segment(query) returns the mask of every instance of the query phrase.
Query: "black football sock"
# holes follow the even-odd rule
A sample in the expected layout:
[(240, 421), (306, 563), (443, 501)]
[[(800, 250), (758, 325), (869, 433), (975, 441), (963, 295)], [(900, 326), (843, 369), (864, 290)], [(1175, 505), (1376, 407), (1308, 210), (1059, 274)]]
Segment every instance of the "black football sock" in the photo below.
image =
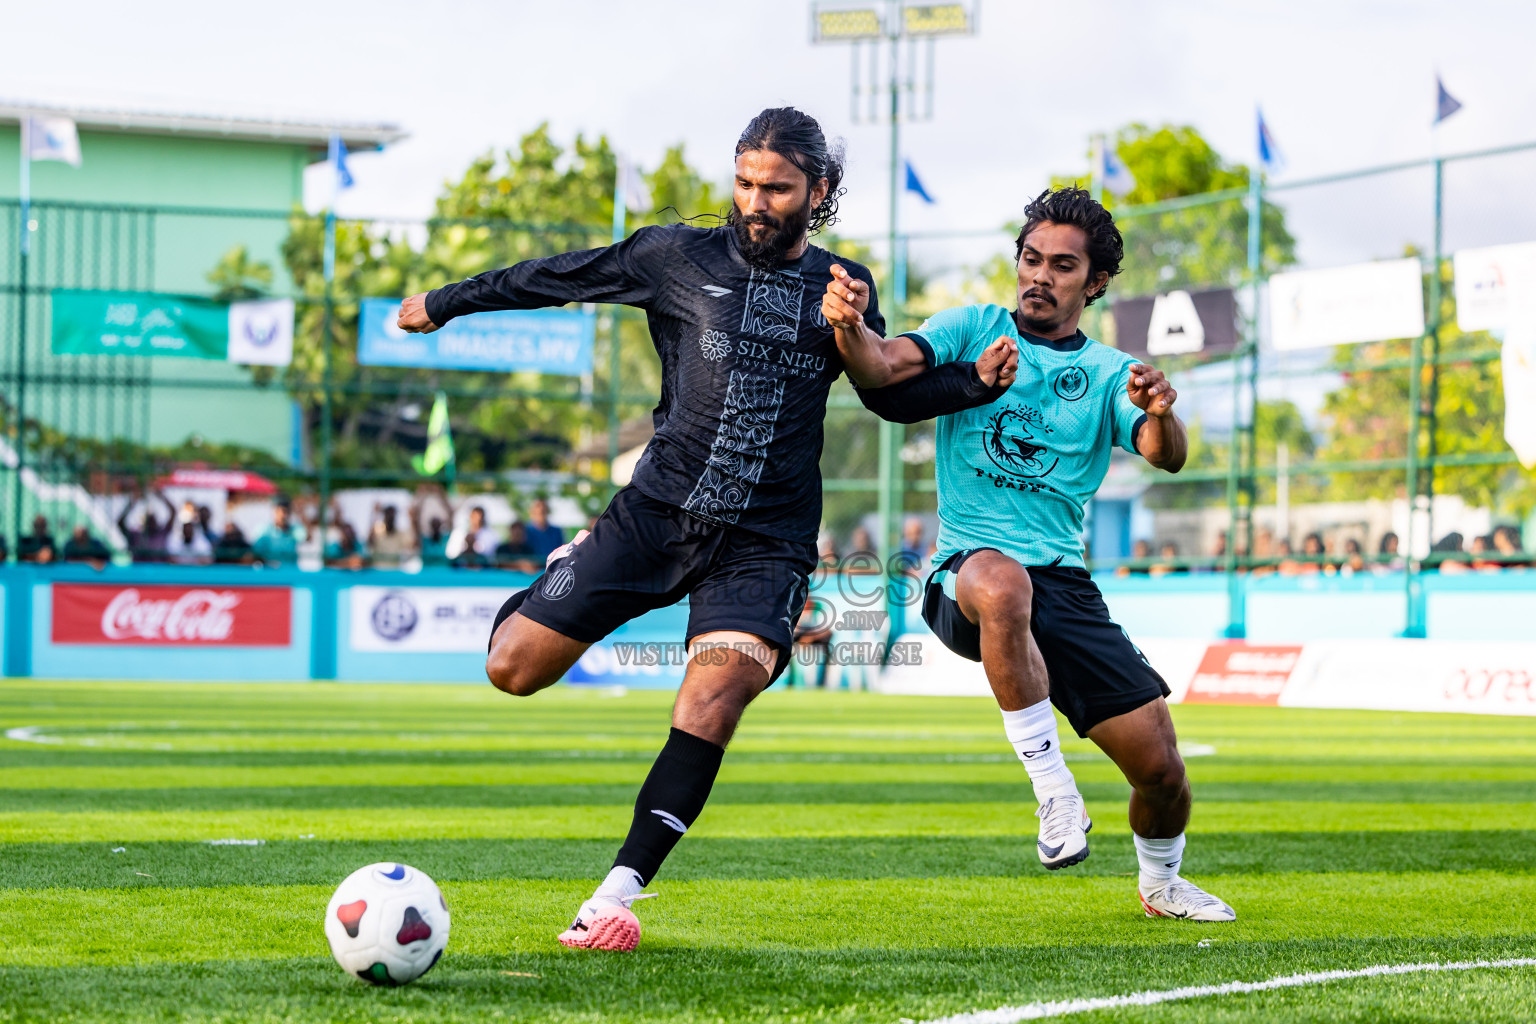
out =
[(672, 849), (702, 811), (720, 767), (724, 752), (722, 747), (673, 727), (637, 798), (633, 821), (627, 837), (614, 862), (614, 866), (629, 868), (639, 874), (642, 885), (649, 884)]

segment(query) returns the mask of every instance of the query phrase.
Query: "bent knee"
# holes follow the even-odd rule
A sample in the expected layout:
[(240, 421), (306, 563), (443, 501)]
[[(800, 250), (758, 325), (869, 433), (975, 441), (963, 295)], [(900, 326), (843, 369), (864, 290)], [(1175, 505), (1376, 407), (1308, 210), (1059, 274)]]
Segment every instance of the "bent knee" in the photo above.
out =
[(1136, 766), (1135, 777), (1130, 780), (1138, 790), (1166, 793), (1177, 793), (1186, 785), (1186, 774), (1184, 762), (1175, 747), (1170, 746), (1144, 758)]
[(550, 681), (542, 678), (530, 666), (528, 659), (518, 657), (513, 645), (502, 645), (493, 649), (488, 656), (486, 664), (486, 673), (489, 680), (498, 690), (513, 696), (529, 696), (548, 686)]
[(963, 595), (963, 603), (968, 604), (974, 609), (980, 619), (1027, 625), (1030, 619), (1033, 600), (1032, 584), (1027, 569), (1005, 556), (997, 556), (978, 566), (974, 573), (967, 573), (971, 562), (962, 567), (962, 577), (957, 582), (957, 595)]

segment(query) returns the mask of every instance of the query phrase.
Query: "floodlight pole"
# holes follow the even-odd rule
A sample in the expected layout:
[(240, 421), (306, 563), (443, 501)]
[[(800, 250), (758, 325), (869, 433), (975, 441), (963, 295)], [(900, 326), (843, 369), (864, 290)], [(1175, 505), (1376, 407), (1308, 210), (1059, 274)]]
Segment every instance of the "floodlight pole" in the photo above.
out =
[[(861, 95), (857, 48), (860, 39), (871, 42), (870, 66), (873, 73), (880, 41), (889, 43), (887, 86), (889, 97), (889, 176), (887, 310), (888, 324), (900, 328), (906, 302), (906, 256), (899, 231), (899, 207), (902, 188), (900, 142), (901, 104), (900, 41), (926, 35), (929, 46), (924, 111), (920, 115), (915, 92), (915, 48), (908, 54), (907, 67), (911, 93), (909, 117), (932, 116), (932, 105), (934, 61), (932, 47), (936, 35), (957, 31), (968, 34), (974, 32), (979, 0), (947, 6), (961, 9), (961, 27), (930, 28), (920, 24), (924, 16), (932, 13), (934, 7), (897, 0), (865, 0), (871, 6), (857, 9), (856, 13), (867, 15), (879, 27), (841, 36), (823, 35), (818, 23), (822, 5), (812, 3), (812, 42), (850, 41), (855, 48), (852, 54), (852, 109), (857, 122)], [(895, 551), (903, 481), (899, 453), (906, 434), (902, 425), (879, 421), (877, 505), (879, 521), (876, 549), (886, 562)], [(918, 25), (909, 32), (908, 7), (915, 9)], [(871, 112), (873, 116), (876, 86), (870, 73)], [(840, 4), (827, 11), (856, 11)]]

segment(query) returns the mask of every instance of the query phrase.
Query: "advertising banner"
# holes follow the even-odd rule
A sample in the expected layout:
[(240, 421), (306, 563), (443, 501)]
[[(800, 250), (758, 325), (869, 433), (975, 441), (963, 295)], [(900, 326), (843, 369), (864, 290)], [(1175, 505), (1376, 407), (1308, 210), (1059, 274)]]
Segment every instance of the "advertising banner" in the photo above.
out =
[(1509, 326), (1512, 292), (1524, 282), (1536, 282), (1536, 242), (1459, 250), (1453, 255), (1457, 325), (1463, 331), (1498, 330)]
[(467, 587), (399, 587), (351, 586), (349, 636), (351, 649), (364, 652), (485, 653), (495, 614), (517, 588)]
[(263, 365), (286, 365), (292, 360), (294, 303), (289, 299), (220, 303), (199, 297), (139, 292), (99, 291), (61, 289), (52, 291), (51, 352), (61, 355), (125, 355), (191, 358)]
[(1117, 301), (1112, 305), (1117, 347), (1128, 353), (1150, 357), (1178, 354), (1231, 352), (1237, 341), (1237, 311), (1234, 293), (1228, 288), (1193, 292), (1180, 290), (1161, 295)]
[(1208, 647), (1183, 696), (1183, 703), (1258, 705), (1276, 706), (1302, 653), (1302, 645), (1263, 646), (1242, 644), (1216, 644)]
[(1317, 708), (1350, 708), (1421, 712), (1448, 712), (1536, 716), (1536, 643), (1479, 643), (1421, 640), (1381, 640), (1377, 641), (1322, 641), (1309, 643), (1278, 703), (1282, 706)]
[(409, 334), (396, 327), (400, 302), (392, 299), (364, 299), (360, 305), (358, 363), (367, 365), (457, 369), (490, 372), (534, 371), (549, 374), (580, 375), (592, 372), (596, 314), (574, 310), (554, 309), (482, 312), (456, 318), (432, 334)]
[(1423, 270), (1415, 257), (1326, 269), (1275, 274), (1269, 280), (1271, 342), (1276, 350), (1290, 350), (1415, 337), (1424, 332)]
[(58, 583), (52, 585), (52, 641), (57, 644), (118, 645), (287, 647), (291, 645), (291, 588), (234, 586), (211, 588), (153, 585), (132, 586)]

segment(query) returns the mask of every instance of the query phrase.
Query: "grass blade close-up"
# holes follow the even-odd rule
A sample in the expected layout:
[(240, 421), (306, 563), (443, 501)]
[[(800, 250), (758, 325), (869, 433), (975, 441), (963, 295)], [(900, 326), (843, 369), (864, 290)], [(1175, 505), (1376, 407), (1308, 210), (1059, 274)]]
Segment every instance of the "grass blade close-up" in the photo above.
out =
[[(561, 949), (554, 939), (608, 868), (629, 824), (635, 793), (666, 735), (671, 694), (560, 689), (515, 702), (484, 686), (0, 683), (0, 865), (10, 914), (0, 950), (0, 1020), (138, 1020), (919, 1021), (1012, 1007), (1019, 1013), (961, 1019), (1027, 1019), (1047, 1005), (1094, 1020), (1530, 1020), (1536, 993), (1536, 719), (1233, 707), (1174, 707), (1196, 797), (1183, 873), (1236, 907), (1238, 921), (1220, 926), (1145, 918), (1138, 904), (1124, 783), (1111, 762), (1061, 727), (1095, 825), (1088, 861), (1052, 874), (1036, 858), (1034, 801), (989, 700), (770, 692), (748, 711), (707, 807), (636, 909), (645, 933), (634, 956)], [(454, 920), (443, 962), (411, 986), (376, 990), (341, 972), (328, 952), (321, 919), (333, 888), (354, 869), (380, 860), (409, 863), (438, 881)], [(1115, 1003), (1116, 996), (1381, 966), (1478, 962), (1493, 966), (1369, 975)]]

